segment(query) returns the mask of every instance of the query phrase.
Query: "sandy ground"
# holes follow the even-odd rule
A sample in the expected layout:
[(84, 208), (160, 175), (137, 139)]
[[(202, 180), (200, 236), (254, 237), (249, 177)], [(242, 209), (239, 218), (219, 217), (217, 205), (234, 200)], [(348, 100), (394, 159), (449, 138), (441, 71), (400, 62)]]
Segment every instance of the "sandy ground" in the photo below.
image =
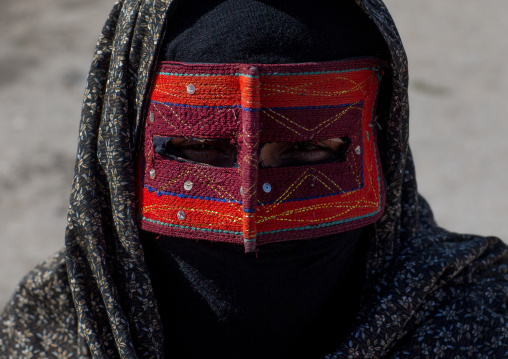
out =
[[(495, 235), (508, 240), (508, 120), (508, 68), (505, 62), (508, 54), (508, 23), (504, 17), (508, 10), (508, 2), (501, 0), (481, 2), (474, 0), (387, 0), (407, 49), (410, 65), (411, 143), (416, 163), (420, 191), (430, 201), (439, 224), (453, 231)], [(19, 280), (39, 261), (49, 256), (63, 246), (67, 207), (71, 183), (83, 89), (93, 49), (101, 27), (113, 2), (109, 0), (2, 0), (0, 15), (0, 307), (4, 306)]]

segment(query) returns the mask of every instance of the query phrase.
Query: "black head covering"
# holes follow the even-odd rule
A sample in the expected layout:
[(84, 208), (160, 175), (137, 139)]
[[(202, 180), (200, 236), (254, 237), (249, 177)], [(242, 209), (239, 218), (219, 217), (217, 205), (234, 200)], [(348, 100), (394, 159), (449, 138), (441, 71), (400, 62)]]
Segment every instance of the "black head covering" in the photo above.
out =
[(386, 54), (386, 45), (377, 28), (353, 1), (326, 2), (322, 0), (314, 1), (310, 12), (308, 1), (264, 1), (246, 0), (208, 1), (178, 1), (174, 15), (179, 21), (169, 22), (159, 60), (206, 63), (290, 63), (331, 61), (356, 57)]

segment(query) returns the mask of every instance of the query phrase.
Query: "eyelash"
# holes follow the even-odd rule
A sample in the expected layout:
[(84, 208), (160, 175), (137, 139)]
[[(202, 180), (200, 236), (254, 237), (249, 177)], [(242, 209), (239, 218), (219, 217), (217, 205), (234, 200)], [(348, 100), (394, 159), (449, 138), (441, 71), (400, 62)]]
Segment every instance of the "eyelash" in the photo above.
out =
[(183, 146), (182, 147), (190, 148), (194, 150), (203, 151), (207, 151), (218, 147), (205, 143), (196, 143), (194, 144)]
[(312, 142), (308, 141), (306, 142), (300, 142), (291, 147), (290, 150), (299, 151), (311, 151), (317, 149), (321, 149), (326, 150), (326, 148), (325, 147), (321, 147)]

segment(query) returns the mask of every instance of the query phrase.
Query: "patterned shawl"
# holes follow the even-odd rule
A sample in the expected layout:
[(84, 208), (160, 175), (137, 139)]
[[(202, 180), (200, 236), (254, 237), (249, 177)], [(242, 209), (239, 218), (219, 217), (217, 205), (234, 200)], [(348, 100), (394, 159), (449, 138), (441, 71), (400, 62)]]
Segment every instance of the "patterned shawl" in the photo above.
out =
[[(0, 318), (0, 358), (163, 358), (163, 334), (157, 307), (147, 272), (135, 217), (134, 158), (139, 143), (145, 101), (167, 14), (171, 15), (170, 0), (120, 0), (113, 9), (100, 36), (91, 68), (85, 93), (66, 237), (66, 248), (26, 276)], [(408, 130), (407, 63), (405, 53), (393, 21), (381, 0), (355, 0), (383, 34), (391, 54), (390, 87), (381, 101), (385, 108), (380, 114), (378, 135), (387, 190), (386, 208), (383, 217), (377, 222), (368, 262), (366, 285), (360, 311), (349, 335), (329, 358), (437, 358), (498, 358), (508, 356), (508, 315), (506, 304), (508, 297), (508, 251), (499, 239), (450, 233), (436, 226), (430, 208), (417, 193), (413, 162), (408, 146)]]

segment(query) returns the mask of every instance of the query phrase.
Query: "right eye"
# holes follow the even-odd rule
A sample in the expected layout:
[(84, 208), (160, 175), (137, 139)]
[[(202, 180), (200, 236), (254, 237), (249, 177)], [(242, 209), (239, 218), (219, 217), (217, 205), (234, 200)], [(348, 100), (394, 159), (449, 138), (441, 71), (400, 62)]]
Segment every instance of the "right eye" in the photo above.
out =
[(261, 145), (259, 157), (261, 167), (280, 167), (309, 165), (313, 165), (344, 160), (349, 141), (348, 137), (323, 140), (292, 142), (268, 142)]
[(208, 165), (218, 167), (232, 167), (236, 166), (236, 162), (237, 150), (235, 145), (230, 140), (222, 139), (170, 138), (165, 136), (161, 142), (161, 137), (156, 137), (154, 140), (155, 151), (162, 156), (182, 161), (186, 161)]

